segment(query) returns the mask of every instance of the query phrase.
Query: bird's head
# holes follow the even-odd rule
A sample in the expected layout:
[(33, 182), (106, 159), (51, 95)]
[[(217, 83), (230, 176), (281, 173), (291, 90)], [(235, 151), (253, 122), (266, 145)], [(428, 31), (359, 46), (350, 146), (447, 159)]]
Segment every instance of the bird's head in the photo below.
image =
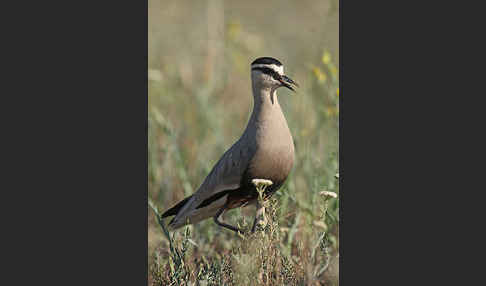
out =
[(282, 63), (276, 59), (269, 57), (260, 57), (253, 61), (251, 65), (252, 78), (253, 84), (258, 86), (262, 88), (268, 88), (272, 90), (275, 90), (280, 87), (285, 87), (295, 92), (294, 86), (299, 87), (299, 85), (293, 80), (284, 74), (284, 69)]

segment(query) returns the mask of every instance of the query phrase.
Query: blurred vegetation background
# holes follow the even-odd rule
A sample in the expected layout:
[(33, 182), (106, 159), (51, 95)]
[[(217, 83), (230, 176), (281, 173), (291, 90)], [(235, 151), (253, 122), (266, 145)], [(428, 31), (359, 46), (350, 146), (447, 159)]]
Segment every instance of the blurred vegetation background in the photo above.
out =
[[(173, 1), (149, 0), (148, 23), (148, 96), (149, 112), (148, 124), (149, 200), (162, 212), (196, 190), (219, 158), (242, 134), (251, 113), (253, 103), (250, 78), (250, 64), (256, 57), (269, 56), (279, 59), (284, 65), (286, 73), (301, 85), (296, 94), (279, 88), (279, 99), (294, 139), (296, 154), (294, 167), (285, 185), (273, 196), (269, 213), (273, 220), (262, 234), (243, 238), (217, 227), (211, 219), (173, 232), (169, 241), (152, 210), (148, 208), (148, 239), (149, 285), (338, 285), (339, 243), (338, 239), (339, 199), (324, 195), (323, 191), (339, 193), (338, 181), (335, 177), (338, 172), (338, 143), (339, 91), (338, 66), (339, 50), (338, 41), (339, 29), (338, 0), (303, 1), (228, 1), (218, 0), (196, 1)], [(230, 211), (223, 217), (227, 221), (249, 227), (253, 221), (254, 206)]]

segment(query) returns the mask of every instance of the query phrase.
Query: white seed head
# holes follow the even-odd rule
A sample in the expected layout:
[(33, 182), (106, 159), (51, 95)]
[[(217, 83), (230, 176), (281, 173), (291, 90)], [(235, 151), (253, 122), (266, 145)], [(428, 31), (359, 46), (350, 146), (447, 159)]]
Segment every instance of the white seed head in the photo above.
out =
[(325, 230), (327, 230), (327, 225), (322, 221), (314, 221), (313, 224), (314, 226), (319, 227)]
[(253, 179), (252, 182), (256, 187), (263, 186), (261, 185), (265, 186), (269, 186), (273, 184), (274, 183), (270, 180), (264, 179)]
[(323, 191), (319, 193), (321, 195), (330, 197), (337, 198), (337, 194), (333, 192), (325, 191)]

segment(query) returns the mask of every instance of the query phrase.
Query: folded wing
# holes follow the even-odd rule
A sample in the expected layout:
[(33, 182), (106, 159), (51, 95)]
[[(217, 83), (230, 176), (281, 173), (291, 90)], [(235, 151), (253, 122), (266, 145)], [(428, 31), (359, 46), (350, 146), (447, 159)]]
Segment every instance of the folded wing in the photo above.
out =
[[(214, 216), (217, 212), (226, 202), (228, 192), (239, 188), (244, 173), (247, 168), (249, 163), (255, 152), (249, 147), (244, 147), (243, 145), (248, 146), (252, 144), (241, 144), (241, 138), (227, 151), (223, 155), (213, 168), (197, 191), (191, 197), (187, 198), (183, 206), (180, 206), (176, 216), (171, 222), (169, 226), (173, 228), (177, 228), (189, 223), (195, 223), (204, 219)], [(216, 198), (213, 200), (207, 200), (210, 198)], [(205, 202), (203, 207), (200, 205)]]

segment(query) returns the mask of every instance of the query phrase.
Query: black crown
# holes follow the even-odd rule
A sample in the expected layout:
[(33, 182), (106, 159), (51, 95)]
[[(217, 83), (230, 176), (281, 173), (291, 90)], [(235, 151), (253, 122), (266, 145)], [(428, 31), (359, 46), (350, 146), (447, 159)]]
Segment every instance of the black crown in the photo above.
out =
[(251, 63), (251, 65), (260, 64), (265, 64), (269, 65), (274, 64), (278, 66), (282, 66), (282, 63), (276, 59), (271, 57), (261, 57), (259, 58), (258, 58)]

